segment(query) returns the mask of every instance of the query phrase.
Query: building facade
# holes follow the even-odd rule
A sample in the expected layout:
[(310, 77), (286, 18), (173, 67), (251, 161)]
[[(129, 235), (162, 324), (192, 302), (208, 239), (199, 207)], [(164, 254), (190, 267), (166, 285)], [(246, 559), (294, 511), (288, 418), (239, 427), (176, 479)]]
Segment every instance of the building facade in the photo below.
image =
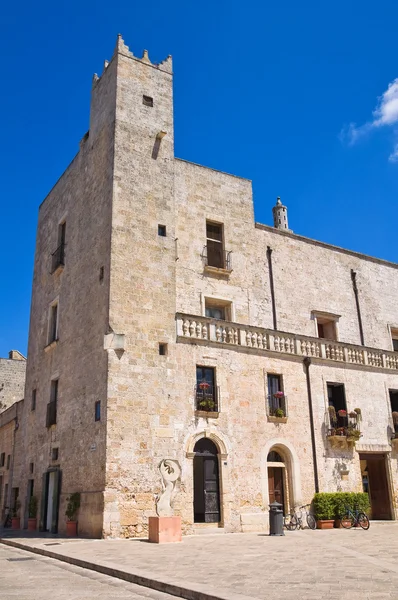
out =
[(10, 350), (8, 358), (0, 358), (0, 413), (16, 402), (22, 399), (24, 395), (26, 364), (26, 359), (18, 350)]
[(93, 81), (89, 130), (80, 143), (80, 151), (40, 207), (32, 298), (25, 400), (19, 427), (21, 446), (14, 468), (12, 484), (25, 504), (33, 490), (40, 499), (40, 525), (43, 530), (65, 532), (65, 500), (71, 492), (80, 492), (79, 532), (93, 536), (145, 536), (149, 517), (155, 514), (154, 495), (162, 489), (158, 465), (165, 457), (178, 460), (183, 470), (174, 503), (175, 514), (181, 515), (185, 534), (203, 528), (222, 527), (226, 531), (267, 531), (269, 502), (279, 500), (288, 509), (311, 500), (315, 491), (370, 491), (373, 518), (395, 519), (398, 499), (398, 459), (395, 434), (398, 411), (398, 265), (298, 236), (288, 228), (287, 208), (279, 199), (274, 209), (274, 227), (255, 223), (250, 181), (176, 158), (174, 154), (172, 71), (171, 57), (158, 65), (151, 64), (146, 51), (142, 58), (134, 57), (119, 35), (113, 58)]

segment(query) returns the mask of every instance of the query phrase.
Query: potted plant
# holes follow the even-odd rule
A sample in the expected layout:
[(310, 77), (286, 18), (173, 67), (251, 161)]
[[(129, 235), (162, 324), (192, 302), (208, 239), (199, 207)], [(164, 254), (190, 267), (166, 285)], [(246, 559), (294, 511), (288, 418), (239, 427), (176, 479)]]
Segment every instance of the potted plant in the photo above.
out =
[(17, 498), (15, 502), (14, 506), (12, 510), (12, 521), (11, 528), (14, 529), (20, 529), (20, 518), (19, 513), (21, 505), (21, 504), (18, 498)]
[(334, 527), (335, 507), (332, 496), (334, 494), (322, 493), (316, 493), (314, 497), (314, 506), (315, 516), (317, 520), (317, 529), (331, 529)]
[(339, 417), (343, 418), (347, 416), (347, 411), (343, 409), (342, 409), (340, 410), (339, 410), (337, 414), (338, 414)]
[(67, 519), (66, 528), (68, 537), (77, 537), (77, 526), (78, 524), (76, 518), (77, 512), (80, 506), (80, 493), (76, 492), (70, 495), (67, 499), (67, 507), (65, 513)]
[(353, 441), (355, 442), (359, 440), (362, 434), (361, 434), (359, 430), (353, 427), (348, 427), (346, 433), (348, 442), (349, 441)]
[(31, 496), (28, 507), (28, 531), (36, 531), (37, 527), (37, 517), (38, 501), (36, 497), (37, 496)]
[(285, 414), (283, 410), (284, 409), (278, 408), (275, 411), (274, 416), (278, 418), (282, 418), (285, 417)]
[(199, 402), (199, 408), (204, 411), (211, 412), (213, 411), (215, 406), (215, 402), (211, 399), (204, 399)]
[(361, 414), (362, 416), (361, 409), (359, 408), (355, 408), (354, 411), (357, 415), (357, 420), (360, 421), (361, 419)]
[(336, 417), (336, 413), (335, 409), (333, 405), (330, 405), (328, 408), (329, 415), (331, 424), (333, 425), (335, 424), (337, 419)]

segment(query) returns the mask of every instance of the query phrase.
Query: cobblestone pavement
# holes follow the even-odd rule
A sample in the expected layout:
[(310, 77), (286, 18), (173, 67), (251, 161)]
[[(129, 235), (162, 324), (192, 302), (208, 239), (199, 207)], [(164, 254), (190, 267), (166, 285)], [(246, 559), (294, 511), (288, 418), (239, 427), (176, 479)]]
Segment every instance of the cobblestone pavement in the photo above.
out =
[(14, 538), (17, 542), (43, 549), (68, 557), (72, 557), (196, 591), (217, 597), (232, 600), (241, 600), (249, 598), (265, 600), (310, 600), (314, 599), (346, 600), (355, 598), (377, 600), (398, 599), (398, 523), (372, 524), (369, 531), (356, 530), (304, 531), (289, 532), (283, 537), (274, 537), (258, 534), (232, 534), (200, 535), (184, 538), (181, 544), (154, 545), (142, 540), (77, 540), (26, 538)]
[(32, 554), (32, 553), (5, 546), (0, 546), (0, 600), (112, 600), (175, 600), (175, 597), (139, 586), (95, 572), (70, 565), (53, 559)]

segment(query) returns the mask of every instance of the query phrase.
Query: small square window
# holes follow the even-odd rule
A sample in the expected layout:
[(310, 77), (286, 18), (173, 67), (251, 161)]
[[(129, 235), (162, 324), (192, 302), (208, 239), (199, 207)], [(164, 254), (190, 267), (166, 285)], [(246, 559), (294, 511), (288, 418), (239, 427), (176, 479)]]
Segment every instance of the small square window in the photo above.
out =
[(7, 463), (6, 467), (8, 471), (10, 469), (10, 465), (11, 455), (8, 455), (7, 458)]
[(53, 461), (58, 460), (59, 456), (59, 449), (57, 446), (56, 448), (52, 448), (52, 453), (51, 457)]
[(164, 225), (160, 225), (159, 223), (158, 228), (158, 235), (162, 237), (166, 237), (166, 226)]
[(153, 107), (153, 98), (146, 95), (143, 95), (143, 103), (144, 105), (149, 107)]
[(232, 303), (228, 301), (215, 299), (216, 298), (205, 298), (205, 316), (214, 319), (232, 321), (232, 313), (231, 309), (232, 307)]
[(31, 406), (31, 410), (34, 411), (35, 411), (36, 407), (36, 389), (33, 389), (32, 391)]
[(95, 421), (100, 421), (101, 419), (101, 405), (100, 401), (96, 401), (95, 404)]
[(163, 343), (159, 343), (159, 355), (161, 355), (163, 356), (167, 354), (167, 344)]

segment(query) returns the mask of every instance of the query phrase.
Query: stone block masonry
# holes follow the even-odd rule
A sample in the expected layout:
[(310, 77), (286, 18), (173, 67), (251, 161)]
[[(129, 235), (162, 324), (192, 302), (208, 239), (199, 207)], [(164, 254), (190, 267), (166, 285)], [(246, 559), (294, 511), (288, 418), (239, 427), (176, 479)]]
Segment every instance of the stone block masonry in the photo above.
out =
[(22, 354), (15, 350), (11, 350), (8, 358), (0, 358), (0, 412), (4, 411), (14, 403), (22, 399), (24, 395), (26, 368), (26, 359)]
[[(398, 489), (394, 412), (398, 410), (398, 355), (392, 348), (391, 331), (398, 329), (398, 265), (300, 237), (287, 228), (287, 206), (280, 204), (282, 229), (255, 223), (251, 181), (174, 158), (173, 75), (171, 57), (155, 66), (145, 51), (141, 58), (134, 56), (119, 35), (113, 58), (93, 81), (89, 131), (82, 139), (79, 152), (40, 207), (35, 262), (25, 399), (19, 425), (13, 477), (24, 504), (28, 482), (33, 480), (35, 493), (40, 499), (40, 525), (43, 530), (65, 532), (65, 502), (71, 492), (80, 492), (79, 531), (88, 536), (119, 537), (147, 536), (149, 518), (155, 516), (154, 495), (161, 491), (160, 461), (176, 459), (182, 470), (174, 499), (175, 515), (181, 518), (183, 534), (212, 529), (233, 532), (267, 530), (269, 503), (278, 499), (286, 512), (299, 504), (310, 502), (315, 491), (371, 491), (373, 516), (396, 517)], [(332, 427), (329, 406), (360, 416), (360, 440), (347, 442), (348, 415)], [(211, 404), (198, 404), (203, 383), (212, 390)], [(51, 270), (52, 254), (63, 244), (62, 264)], [(36, 410), (30, 410), (31, 390), (36, 390)], [(273, 412), (281, 393), (284, 407)], [(331, 441), (331, 431), (339, 433), (338, 444)], [(57, 333), (49, 343), (49, 331)]]

